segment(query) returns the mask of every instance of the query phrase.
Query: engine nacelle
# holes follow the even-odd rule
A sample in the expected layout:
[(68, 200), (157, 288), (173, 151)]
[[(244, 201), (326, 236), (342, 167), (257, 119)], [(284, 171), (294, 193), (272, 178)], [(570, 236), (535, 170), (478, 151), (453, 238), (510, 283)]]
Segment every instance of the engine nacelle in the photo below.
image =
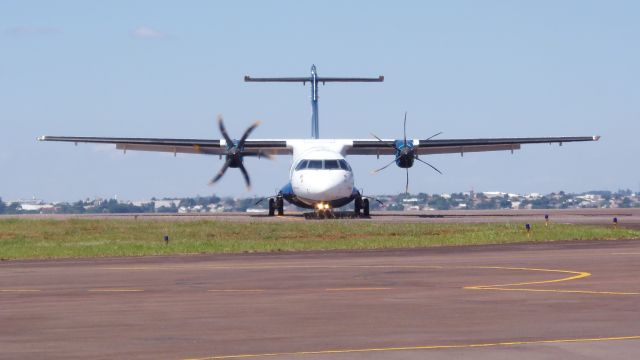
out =
[(395, 155), (396, 159), (395, 161), (397, 166), (401, 168), (411, 168), (414, 164), (415, 159), (416, 155), (415, 149), (413, 144), (413, 140), (395, 140), (394, 143), (396, 151)]

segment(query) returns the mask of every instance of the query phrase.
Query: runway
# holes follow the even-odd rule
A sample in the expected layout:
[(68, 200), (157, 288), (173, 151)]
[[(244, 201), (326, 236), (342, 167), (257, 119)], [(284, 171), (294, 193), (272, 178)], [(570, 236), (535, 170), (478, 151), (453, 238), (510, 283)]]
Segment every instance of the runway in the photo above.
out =
[(622, 359), (634, 358), (640, 350), (640, 241), (592, 241), (425, 249), (416, 250), (184, 256), (50, 261), (21, 261), (0, 263), (0, 357), (4, 359), (77, 359), (81, 358), (184, 359), (447, 359), (454, 358), (499, 359), (597, 358)]
[[(546, 209), (524, 210), (457, 210), (435, 211), (372, 211), (370, 218), (350, 219), (344, 221), (360, 221), (392, 223), (544, 223), (546, 214), (551, 223), (602, 225), (612, 225), (614, 217), (618, 220), (620, 226), (640, 229), (640, 208), (614, 208), (612, 209)], [(282, 222), (305, 221), (304, 212), (286, 212), (284, 216), (276, 216), (270, 217), (263, 213), (229, 212), (212, 213), (164, 214), (153, 213), (135, 214), (58, 214), (44, 215), (40, 214), (26, 215), (1, 215), (0, 219), (56, 219), (60, 220), (71, 219), (117, 219), (140, 220), (178, 221), (198, 221), (202, 220), (215, 221), (246, 222)]]

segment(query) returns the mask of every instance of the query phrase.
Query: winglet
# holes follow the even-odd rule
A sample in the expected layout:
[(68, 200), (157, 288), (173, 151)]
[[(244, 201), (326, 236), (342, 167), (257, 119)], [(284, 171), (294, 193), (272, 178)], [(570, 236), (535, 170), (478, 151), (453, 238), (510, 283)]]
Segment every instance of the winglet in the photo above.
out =
[(46, 140), (46, 136), (39, 136), (38, 138), (37, 136), (37, 141), (44, 141)]
[(593, 141), (599, 141), (599, 140), (601, 136), (597, 135), (595, 136), (593, 136)]

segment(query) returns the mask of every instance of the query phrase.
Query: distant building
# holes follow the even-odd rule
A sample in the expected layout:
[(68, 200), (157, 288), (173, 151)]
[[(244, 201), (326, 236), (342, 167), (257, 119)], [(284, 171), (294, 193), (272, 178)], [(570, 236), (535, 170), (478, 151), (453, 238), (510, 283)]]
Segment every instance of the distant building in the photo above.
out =
[(405, 204), (416, 204), (421, 200), (417, 198), (407, 198), (402, 200), (402, 202)]
[(55, 206), (52, 204), (30, 204), (26, 203), (28, 204), (20, 204), (20, 206), (21, 210), (26, 211), (52, 212), (54, 210)]
[(165, 200), (157, 200), (153, 201), (155, 210), (156, 210), (162, 207), (169, 208), (173, 206), (177, 207), (180, 203), (180, 199), (167, 199)]

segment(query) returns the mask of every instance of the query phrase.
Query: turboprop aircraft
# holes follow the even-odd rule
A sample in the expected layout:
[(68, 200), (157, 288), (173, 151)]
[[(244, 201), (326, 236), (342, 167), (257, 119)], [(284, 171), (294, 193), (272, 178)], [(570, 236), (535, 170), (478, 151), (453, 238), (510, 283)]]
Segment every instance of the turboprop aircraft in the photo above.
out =
[(251, 133), (260, 123), (253, 123), (239, 139), (231, 138), (226, 130), (222, 117), (218, 116), (218, 124), (222, 139), (125, 138), (56, 136), (40, 136), (38, 141), (57, 141), (79, 143), (90, 143), (113, 144), (120, 150), (199, 154), (225, 156), (225, 162), (216, 176), (211, 180), (212, 184), (220, 180), (229, 168), (239, 168), (248, 188), (252, 183), (243, 162), (244, 158), (252, 156), (269, 158), (278, 155), (292, 155), (292, 164), (290, 170), (290, 179), (275, 196), (269, 198), (269, 215), (283, 215), (284, 200), (301, 208), (313, 209), (322, 216), (353, 201), (355, 215), (369, 215), (369, 198), (363, 195), (354, 185), (354, 173), (345, 158), (349, 155), (393, 155), (393, 160), (375, 172), (381, 171), (394, 163), (406, 171), (406, 192), (409, 181), (408, 169), (417, 161), (424, 164), (441, 173), (438, 169), (419, 156), (449, 153), (459, 153), (491, 151), (516, 151), (524, 144), (557, 143), (561, 145), (568, 142), (597, 141), (600, 136), (516, 138), (438, 139), (434, 139), (439, 133), (427, 138), (406, 138), (406, 112), (404, 119), (404, 135), (402, 139), (382, 139), (372, 134), (375, 139), (321, 139), (319, 135), (318, 85), (335, 82), (384, 82), (384, 76), (371, 78), (324, 77), (318, 75), (314, 64), (309, 77), (286, 77), (258, 78), (245, 76), (245, 82), (292, 82), (310, 85), (312, 110), (310, 139), (248, 139)]

